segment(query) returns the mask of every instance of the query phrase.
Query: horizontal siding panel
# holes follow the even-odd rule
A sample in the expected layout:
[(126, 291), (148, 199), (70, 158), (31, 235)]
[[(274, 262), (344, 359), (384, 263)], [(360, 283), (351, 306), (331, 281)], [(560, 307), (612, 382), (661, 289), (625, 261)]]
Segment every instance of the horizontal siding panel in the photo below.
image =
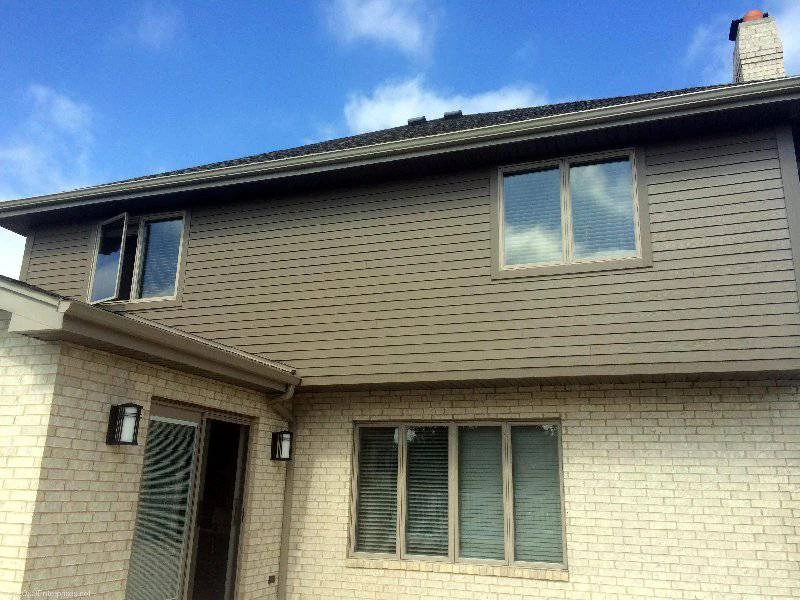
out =
[(736, 148), (756, 147), (760, 144), (776, 145), (776, 139), (773, 130), (763, 129), (755, 131), (742, 131), (735, 135), (722, 134), (705, 137), (703, 139), (691, 138), (652, 145), (647, 148), (646, 156), (648, 162), (681, 160), (688, 155), (696, 152), (702, 158), (704, 152), (708, 152), (712, 155), (722, 156), (730, 152), (737, 152)]
[(426, 223), (429, 219), (447, 221), (441, 225), (456, 224), (452, 221), (483, 215), (488, 222), (490, 214), (485, 195), (479, 199), (469, 202), (463, 199), (451, 206), (428, 212), (404, 212), (379, 218), (366, 217), (326, 222), (305, 221), (290, 228), (280, 214), (274, 214), (270, 226), (251, 221), (214, 231), (200, 232), (193, 224), (190, 242), (195, 247), (207, 244), (228, 243), (248, 240), (253, 236), (257, 239), (271, 239), (274, 235), (291, 237), (300, 236), (336, 236), (347, 237), (347, 234), (366, 234), (365, 227), (376, 228), (368, 234), (379, 235), (392, 231), (396, 227), (406, 225), (411, 226)]
[[(800, 358), (797, 347), (758, 348), (756, 359), (752, 348), (722, 349), (692, 349), (688, 351), (671, 351), (657, 352), (650, 348), (632, 348), (627, 353), (618, 348), (610, 353), (575, 357), (573, 361), (566, 357), (503, 358), (492, 355), (472, 360), (463, 359), (459, 360), (392, 363), (372, 365), (331, 366), (318, 376), (313, 369), (313, 362), (298, 361), (298, 368), (314, 374), (303, 379), (306, 385), (340, 385), (352, 382), (389, 382), (406, 380), (417, 381), (437, 381), (443, 373), (454, 379), (495, 378), (509, 372), (518, 377), (550, 377), (555, 376), (574, 377), (586, 374), (607, 374), (620, 375), (642, 373), (704, 373), (717, 371), (731, 372), (731, 363), (739, 362), (749, 366), (756, 362), (762, 370), (770, 370), (779, 365), (800, 368)], [(641, 362), (642, 356), (647, 356), (648, 362)]]
[(689, 200), (698, 200), (715, 198), (717, 204), (729, 204), (736, 200), (731, 197), (737, 194), (751, 193), (769, 190), (782, 190), (782, 180), (772, 177), (768, 179), (758, 179), (736, 183), (716, 185), (712, 187), (691, 188), (683, 190), (667, 190), (659, 192), (649, 189), (648, 194), (652, 206), (657, 209), (663, 203), (668, 204), (664, 209), (669, 209), (671, 203)]
[(786, 222), (785, 217), (771, 220), (761, 220), (756, 217), (750, 221), (739, 218), (725, 219), (733, 223), (720, 223), (721, 220), (717, 219), (717, 224), (694, 227), (692, 222), (685, 222), (686, 227), (654, 231), (652, 233), (653, 242), (687, 239), (717, 239), (730, 236), (738, 238), (744, 235), (756, 235), (761, 232), (772, 232), (781, 231)]
[[(350, 356), (368, 356), (380, 351), (403, 352), (412, 347), (428, 347), (435, 345), (445, 351), (449, 345), (459, 344), (458, 351), (482, 347), (489, 341), (491, 347), (515, 340), (539, 340), (544, 345), (568, 346), (593, 345), (600, 339), (630, 342), (640, 340), (684, 340), (686, 336), (708, 334), (712, 329), (717, 336), (732, 338), (752, 336), (755, 327), (759, 334), (771, 332), (774, 337), (800, 335), (800, 321), (796, 313), (744, 315), (728, 316), (723, 320), (722, 314), (704, 319), (686, 314), (677, 330), (674, 320), (660, 319), (663, 315), (650, 313), (651, 320), (636, 321), (620, 319), (619, 315), (605, 320), (592, 315), (581, 319), (566, 317), (555, 324), (543, 325), (544, 319), (533, 318), (528, 320), (455, 323), (429, 325), (422, 331), (411, 331), (408, 326), (381, 329), (377, 327), (359, 329), (354, 326), (350, 329), (331, 332), (314, 331), (315, 342), (311, 346), (301, 338), (302, 331), (290, 331), (267, 328), (259, 338), (259, 343), (266, 347), (275, 347), (277, 352), (289, 352), (296, 358), (312, 358), (320, 352), (330, 352)], [(228, 329), (217, 334), (216, 340), (232, 346), (242, 346), (252, 343), (253, 335), (248, 329)]]
[[(609, 302), (577, 306), (562, 304), (537, 306), (534, 301), (511, 309), (501, 301), (470, 305), (436, 305), (420, 308), (411, 317), (400, 311), (367, 310), (356, 312), (331, 311), (325, 314), (299, 316), (292, 311), (255, 305), (250, 309), (226, 315), (215, 314), (187, 316), (183, 313), (163, 314), (158, 318), (172, 325), (198, 334), (221, 335), (217, 332), (249, 331), (253, 337), (272, 335), (283, 328), (277, 335), (293, 335), (311, 331), (316, 335), (326, 332), (410, 328), (481, 322), (500, 323), (514, 321), (546, 322), (557, 319), (559, 324), (583, 325), (624, 322), (657, 321), (669, 322), (693, 318), (723, 318), (746, 315), (797, 314), (791, 305), (797, 298), (795, 292), (764, 292), (730, 296), (663, 299), (657, 303), (641, 300)], [(510, 323), (499, 327), (513, 327)]]
[(428, 207), (455, 199), (485, 196), (488, 192), (489, 179), (488, 172), (474, 172), (453, 178), (444, 178), (421, 185), (389, 186), (381, 187), (371, 186), (356, 193), (319, 192), (311, 196), (307, 195), (265, 199), (262, 203), (235, 204), (227, 208), (200, 209), (197, 213), (204, 228), (212, 230), (244, 222), (256, 221), (264, 225), (274, 224), (265, 210), (285, 213), (288, 220), (318, 220), (322, 218), (344, 218), (365, 214), (380, 216), (411, 209), (424, 210)]
[[(750, 198), (746, 201), (729, 204), (708, 204), (690, 201), (684, 203), (680, 203), (668, 210), (650, 211), (650, 218), (651, 225), (657, 223), (670, 222), (678, 225), (686, 220), (684, 215), (685, 211), (694, 211), (701, 209), (704, 216), (699, 218), (703, 218), (723, 216), (730, 216), (742, 214), (746, 215), (754, 211), (771, 210), (783, 211), (782, 214), (785, 219), (785, 201), (780, 191), (773, 191), (774, 197)], [(665, 208), (661, 205), (660, 209)]]
[[(457, 302), (451, 297), (421, 292), (412, 297), (408, 294), (376, 294), (355, 296), (342, 303), (323, 298), (302, 301), (302, 306), (289, 302), (279, 302), (274, 305), (275, 316), (300, 314), (309, 319), (314, 316), (336, 313), (346, 310), (348, 314), (389, 313), (411, 316), (422, 310), (433, 307), (449, 307), (455, 311), (461, 306), (477, 307), (486, 304), (500, 303), (507, 310), (511, 308), (535, 308), (546, 309), (556, 304), (569, 307), (581, 307), (630, 302), (632, 311), (642, 308), (648, 303), (690, 298), (729, 297), (734, 295), (751, 293), (755, 290), (776, 293), (796, 293), (796, 286), (789, 276), (783, 276), (774, 281), (762, 281), (756, 285), (751, 280), (741, 284), (720, 285), (715, 288), (703, 288), (695, 285), (675, 286), (666, 286), (662, 289), (650, 289), (640, 292), (633, 299), (631, 292), (615, 292), (590, 296), (577, 296), (573, 294), (562, 294), (555, 303), (553, 298), (542, 295), (522, 294), (517, 293), (511, 301), (506, 298), (501, 302), (497, 295), (468, 294), (472, 288), (468, 286), (452, 291), (465, 296)], [(269, 304), (252, 297), (244, 298), (226, 300), (217, 305), (198, 305), (190, 312), (185, 309), (164, 309), (171, 315), (189, 314), (193, 317), (216, 315), (223, 320), (234, 314), (256, 309), (261, 310)], [(165, 318), (164, 310), (153, 316), (161, 319)]]
[(329, 264), (335, 262), (349, 262), (360, 260), (374, 252), (384, 253), (373, 258), (396, 253), (400, 256), (411, 256), (423, 253), (428, 249), (430, 253), (436, 253), (440, 247), (446, 247), (451, 254), (453, 246), (467, 250), (476, 249), (486, 250), (490, 241), (490, 232), (484, 226), (436, 228), (428, 233), (421, 229), (414, 238), (412, 232), (387, 239), (364, 241), (365, 238), (355, 239), (344, 249), (334, 254), (330, 252), (339, 240), (329, 238), (326, 242), (297, 244), (264, 243), (254, 248), (233, 248), (225, 252), (212, 252), (191, 255), (191, 267), (201, 270), (225, 264), (234, 265), (252, 265), (267, 261), (273, 265), (284, 267), (291, 266), (284, 261), (297, 261), (308, 264)]
[[(192, 260), (198, 262), (212, 259), (216, 256), (233, 252), (243, 255), (268, 248), (275, 251), (299, 251), (328, 249), (348, 250), (354, 244), (386, 245), (394, 243), (406, 243), (416, 242), (423, 245), (426, 238), (432, 236), (436, 237), (462, 235), (487, 237), (490, 233), (487, 229), (488, 219), (481, 214), (471, 218), (455, 216), (442, 219), (431, 217), (422, 225), (415, 221), (408, 224), (399, 224), (388, 228), (382, 233), (373, 231), (373, 228), (357, 228), (340, 232), (328, 232), (316, 233), (305, 236), (284, 234), (271, 236), (261, 232), (239, 237), (236, 242), (223, 237), (215, 242), (190, 244)], [(420, 234), (429, 231), (429, 236)]]
[[(490, 349), (483, 348), (473, 351), (453, 353), (439, 352), (426, 348), (415, 354), (382, 354), (383, 361), (378, 364), (370, 357), (338, 357), (330, 359), (328, 367), (330, 374), (335, 374), (340, 368), (342, 373), (351, 372), (378, 372), (399, 373), (408, 368), (408, 364), (433, 365), (451, 361), (457, 357), (462, 364), (468, 362), (476, 364), (500, 361), (510, 363), (503, 368), (523, 367), (532, 360), (552, 365), (577, 364), (621, 364), (626, 354), (631, 361), (631, 355), (645, 357), (655, 354), (669, 354), (675, 359), (682, 355), (683, 360), (690, 361), (693, 353), (718, 352), (722, 354), (733, 351), (741, 351), (740, 359), (753, 358), (753, 350), (772, 350), (773, 355), (782, 358), (800, 358), (800, 351), (796, 344), (796, 339), (790, 336), (774, 338), (761, 336), (747, 338), (682, 340), (678, 343), (669, 341), (600, 344), (592, 346), (568, 346), (541, 348), (526, 346), (512, 348)], [(292, 364), (299, 369), (311, 368), (317, 359), (295, 359)], [(273, 353), (274, 360), (285, 361), (289, 357)], [(251, 352), (259, 352), (258, 346), (244, 348)]]
[(749, 161), (735, 164), (719, 164), (703, 168), (691, 169), (687, 168), (682, 170), (661, 174), (653, 174), (647, 173), (647, 185), (657, 189), (661, 185), (678, 182), (683, 183), (690, 183), (698, 181), (707, 181), (719, 178), (745, 175), (753, 173), (762, 174), (775, 170), (779, 170), (779, 164), (777, 159)]
[[(172, 326), (292, 364), (307, 382), (398, 381), (469, 377), (470, 372), (572, 373), (577, 375), (603, 368), (615, 373), (692, 369), (692, 365), (769, 364), (800, 360), (800, 312), (775, 135), (770, 129), (667, 143), (645, 148), (645, 183), (648, 193), (653, 266), (583, 274), (491, 279), (490, 169), (298, 194), (193, 210), (182, 304), (136, 313)], [(53, 231), (35, 247), (31, 259), (32, 276), (62, 289), (83, 289), (89, 255), (90, 227), (66, 227)]]
[(702, 190), (722, 185), (735, 185), (769, 179), (778, 179), (781, 175), (776, 163), (769, 162), (774, 167), (764, 170), (740, 171), (732, 170), (732, 173), (721, 173), (704, 177), (680, 179), (678, 175), (674, 177), (674, 181), (666, 181), (659, 183), (648, 181), (648, 191), (654, 194), (693, 190)]
[[(395, 264), (385, 260), (355, 262), (302, 270), (271, 268), (272, 277), (255, 271), (228, 274), (224, 286), (219, 283), (220, 273), (207, 278), (190, 271), (191, 281), (186, 283), (185, 291), (193, 294), (193, 299), (187, 298), (184, 304), (189, 308), (191, 302), (204, 302), (212, 298), (237, 296), (241, 289), (251, 290), (265, 300), (271, 294), (292, 294), (317, 291), (321, 295), (332, 297), (344, 297), (357, 291), (353, 288), (368, 288), (371, 293), (383, 294), (396, 290), (400, 292), (413, 290), (413, 285), (448, 296), (445, 290), (458, 286), (471, 286), (485, 293), (501, 295), (514, 292), (538, 293), (544, 290), (561, 289), (570, 294), (578, 293), (577, 288), (586, 288), (601, 293), (611, 288), (627, 291), (643, 291), (653, 285), (668, 285), (662, 281), (667, 278), (678, 280), (689, 278), (730, 275), (746, 272), (762, 270), (761, 263), (749, 268), (738, 261), (724, 267), (718, 264), (689, 271), (680, 264), (668, 265), (675, 269), (641, 270), (633, 269), (611, 275), (603, 274), (590, 277), (575, 275), (571, 277), (516, 278), (493, 281), (487, 278), (490, 258), (480, 256), (483, 252), (470, 251), (456, 254), (448, 253), (413, 256), (408, 259), (397, 258)], [(776, 266), (775, 261), (769, 261), (770, 270), (792, 270), (784, 264)], [(714, 285), (719, 281), (705, 280), (699, 283)], [(636, 288), (619, 288), (631, 284)]]
[[(672, 175), (674, 180), (675, 175), (683, 176), (690, 178), (695, 177), (698, 171), (715, 170), (725, 167), (725, 172), (739, 172), (743, 169), (750, 170), (759, 165), (763, 165), (765, 161), (773, 161), (777, 163), (778, 157), (777, 147), (755, 151), (749, 151), (709, 157), (656, 164), (648, 163), (647, 176), (655, 178)], [(741, 169), (738, 165), (742, 165)]]

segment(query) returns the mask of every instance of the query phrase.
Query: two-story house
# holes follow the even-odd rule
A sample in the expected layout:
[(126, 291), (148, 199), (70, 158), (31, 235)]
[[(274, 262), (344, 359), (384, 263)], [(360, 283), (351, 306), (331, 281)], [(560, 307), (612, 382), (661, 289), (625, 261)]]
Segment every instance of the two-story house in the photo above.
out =
[(0, 279), (0, 590), (10, 596), (43, 594), (138, 600), (288, 598), (586, 599), (671, 598), (787, 599), (800, 597), (800, 183), (798, 176), (800, 77), (787, 77), (774, 19), (752, 12), (731, 25), (735, 67), (732, 84), (468, 115), (456, 112), (386, 130), (256, 156), (0, 205), (0, 225), (28, 236), (21, 280)]

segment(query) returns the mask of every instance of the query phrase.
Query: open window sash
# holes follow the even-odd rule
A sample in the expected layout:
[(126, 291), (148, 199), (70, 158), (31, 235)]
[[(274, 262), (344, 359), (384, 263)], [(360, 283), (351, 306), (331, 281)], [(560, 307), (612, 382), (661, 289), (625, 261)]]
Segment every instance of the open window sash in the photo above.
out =
[[(125, 253), (125, 245), (127, 236), (128, 222), (129, 218), (127, 213), (123, 213), (101, 223), (98, 230), (98, 236), (95, 251), (92, 279), (89, 296), (89, 303), (96, 303), (118, 299), (119, 297), (121, 283), (122, 263)], [(111, 225), (121, 220), (121, 236), (114, 275), (114, 282), (113, 293), (107, 294), (101, 294), (100, 297), (95, 297), (96, 290), (99, 281), (98, 276), (102, 277), (105, 273), (99, 273), (101, 256), (100, 253), (103, 246), (104, 236), (104, 230)]]

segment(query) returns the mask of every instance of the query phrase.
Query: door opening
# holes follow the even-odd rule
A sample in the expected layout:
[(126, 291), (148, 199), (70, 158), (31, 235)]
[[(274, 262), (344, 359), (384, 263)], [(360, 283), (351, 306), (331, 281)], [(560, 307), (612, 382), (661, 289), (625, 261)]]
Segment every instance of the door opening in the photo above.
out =
[(228, 600), (233, 597), (235, 578), (239, 532), (241, 520), (244, 476), (248, 430), (246, 425), (209, 418), (206, 422), (204, 459), (197, 499), (194, 532), (194, 547), (188, 597), (194, 600)]

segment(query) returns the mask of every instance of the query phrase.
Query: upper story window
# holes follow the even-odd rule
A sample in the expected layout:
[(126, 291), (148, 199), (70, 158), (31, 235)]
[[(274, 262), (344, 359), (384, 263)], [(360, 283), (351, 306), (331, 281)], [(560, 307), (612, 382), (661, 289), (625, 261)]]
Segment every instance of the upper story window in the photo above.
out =
[(557, 422), (531, 423), (479, 423), (358, 425), (356, 429), (353, 520), (351, 534), (351, 551), (357, 554), (368, 553), (400, 558), (529, 566), (546, 565), (550, 568), (563, 568), (565, 562), (561, 482), (560, 427)]
[(566, 158), (534, 164), (500, 168), (499, 182), (499, 272), (526, 274), (570, 272), (642, 265), (643, 251), (640, 203), (638, 199), (635, 156), (632, 151), (617, 152)]
[(184, 237), (185, 216), (178, 214), (138, 217), (131, 217), (126, 213), (108, 220), (100, 225), (89, 297), (90, 302), (138, 300), (169, 299), (175, 298)]

